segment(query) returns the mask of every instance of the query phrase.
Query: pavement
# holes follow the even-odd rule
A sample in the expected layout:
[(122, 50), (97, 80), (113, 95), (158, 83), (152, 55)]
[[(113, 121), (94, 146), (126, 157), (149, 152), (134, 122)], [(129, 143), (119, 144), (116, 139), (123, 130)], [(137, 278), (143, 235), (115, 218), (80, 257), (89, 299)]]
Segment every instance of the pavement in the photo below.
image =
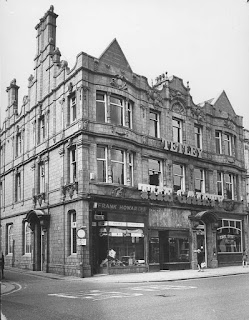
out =
[[(159, 282), (172, 281), (193, 279), (215, 277), (227, 276), (243, 274), (249, 274), (249, 267), (235, 266), (231, 266), (227, 267), (223, 267), (215, 268), (211, 269), (207, 268), (202, 272), (198, 272), (198, 270), (174, 270), (176, 271), (163, 270), (156, 272), (135, 273), (115, 275), (96, 275), (92, 277), (86, 278), (81, 278), (77, 277), (60, 275), (51, 273), (45, 273), (41, 271), (33, 271), (15, 268), (6, 268), (5, 270), (18, 273), (24, 273), (39, 277), (61, 280), (66, 281), (71, 281), (101, 283), (138, 283)], [(5, 278), (1, 280), (1, 294), (7, 294), (19, 289), (18, 288), (18, 284), (9, 281), (5, 272)]]

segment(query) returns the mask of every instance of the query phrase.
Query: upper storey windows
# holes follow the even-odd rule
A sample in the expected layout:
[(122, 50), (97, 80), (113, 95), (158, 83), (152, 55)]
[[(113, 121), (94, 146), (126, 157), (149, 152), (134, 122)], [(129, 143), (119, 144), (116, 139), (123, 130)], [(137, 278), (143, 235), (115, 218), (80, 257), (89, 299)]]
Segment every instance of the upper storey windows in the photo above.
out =
[(115, 125), (126, 126), (132, 129), (132, 116), (133, 102), (124, 98), (120, 96), (111, 94), (107, 94), (103, 92), (97, 91), (96, 96), (96, 121), (101, 122), (107, 122)]
[(183, 129), (183, 124), (182, 120), (175, 118), (173, 118), (172, 121), (173, 137), (173, 141), (175, 142), (182, 143)]
[(229, 133), (222, 133), (222, 131), (218, 130), (216, 130), (215, 133), (215, 139), (216, 153), (219, 154), (224, 154), (230, 156), (236, 155), (235, 154), (236, 137), (235, 136)]
[(195, 146), (198, 148), (202, 149), (202, 127), (196, 125), (194, 126), (195, 142)]
[(77, 108), (76, 99), (76, 95), (77, 94), (73, 93), (68, 97), (68, 124), (70, 124), (77, 120)]
[(215, 133), (215, 139), (216, 153), (220, 154), (222, 153), (222, 149), (221, 136), (221, 131), (216, 130)]
[(160, 138), (160, 134), (159, 119), (159, 113), (152, 111), (150, 111), (150, 115), (149, 120), (150, 120), (149, 127), (149, 135), (156, 138)]

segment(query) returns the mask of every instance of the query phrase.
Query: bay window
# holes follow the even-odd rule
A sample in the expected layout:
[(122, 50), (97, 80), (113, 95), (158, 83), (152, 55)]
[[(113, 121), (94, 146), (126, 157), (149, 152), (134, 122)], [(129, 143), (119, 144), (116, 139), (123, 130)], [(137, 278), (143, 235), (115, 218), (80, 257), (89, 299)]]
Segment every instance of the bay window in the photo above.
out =
[(218, 154), (222, 154), (222, 144), (221, 135), (221, 131), (216, 130), (215, 133), (215, 139), (216, 153)]
[(123, 126), (125, 122), (124, 119), (124, 103), (122, 99), (118, 97), (114, 96), (110, 96), (110, 122), (114, 124)]
[[(112, 148), (108, 149), (107, 147), (98, 145), (97, 148), (97, 180), (100, 182), (110, 182), (123, 185), (133, 185), (133, 164), (134, 158), (132, 153), (118, 148)], [(108, 175), (108, 165), (110, 167), (109, 178)]]
[(97, 180), (100, 182), (106, 182), (108, 181), (107, 172), (107, 149), (106, 147), (98, 146), (97, 149)]
[(225, 181), (226, 195), (227, 199), (235, 200), (234, 199), (234, 182), (235, 178), (233, 174), (226, 173), (225, 176)]
[(133, 106), (133, 102), (122, 97), (117, 95), (111, 94), (107, 94), (103, 92), (97, 91), (96, 96), (96, 121), (101, 122), (108, 122), (116, 125), (125, 126), (132, 128), (132, 118)]
[(124, 152), (123, 150), (115, 149), (111, 149), (111, 160), (112, 178), (112, 182), (115, 183), (120, 184), (124, 184), (124, 182), (125, 176), (124, 178), (125, 172), (125, 159)]
[(222, 196), (224, 195), (223, 180), (223, 173), (219, 171), (217, 171), (217, 194)]
[(225, 155), (227, 155), (232, 156), (232, 152), (233, 136), (231, 134), (227, 133), (225, 133), (224, 136), (224, 151)]

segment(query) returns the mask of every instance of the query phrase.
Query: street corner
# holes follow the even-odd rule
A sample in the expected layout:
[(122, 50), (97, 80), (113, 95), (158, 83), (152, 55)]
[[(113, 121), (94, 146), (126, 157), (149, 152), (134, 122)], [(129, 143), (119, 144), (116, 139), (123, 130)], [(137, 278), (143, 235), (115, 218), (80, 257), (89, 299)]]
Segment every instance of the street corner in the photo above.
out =
[(7, 281), (1, 281), (1, 295), (3, 295), (11, 292), (15, 290), (16, 289), (16, 285)]

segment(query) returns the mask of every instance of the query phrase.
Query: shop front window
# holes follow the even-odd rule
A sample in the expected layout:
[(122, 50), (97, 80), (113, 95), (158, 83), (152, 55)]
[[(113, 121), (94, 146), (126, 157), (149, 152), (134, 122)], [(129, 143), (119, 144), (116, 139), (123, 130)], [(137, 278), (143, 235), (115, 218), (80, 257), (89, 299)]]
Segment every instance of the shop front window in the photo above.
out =
[(237, 252), (242, 252), (242, 242), (241, 221), (235, 220), (228, 220), (222, 219), (224, 220), (220, 221), (220, 225), (218, 229), (217, 230), (218, 252), (222, 253), (226, 253), (228, 252), (232, 253)]
[[(100, 243), (99, 241), (100, 257), (100, 267), (123, 267), (140, 266), (145, 264), (144, 251), (144, 238), (143, 229), (134, 227), (122, 227), (114, 226), (112, 227), (104, 226), (99, 228)], [(127, 223), (120, 223), (121, 225)]]
[(189, 262), (189, 242), (187, 238), (173, 238), (173, 237), (168, 239), (169, 249), (169, 262)]

